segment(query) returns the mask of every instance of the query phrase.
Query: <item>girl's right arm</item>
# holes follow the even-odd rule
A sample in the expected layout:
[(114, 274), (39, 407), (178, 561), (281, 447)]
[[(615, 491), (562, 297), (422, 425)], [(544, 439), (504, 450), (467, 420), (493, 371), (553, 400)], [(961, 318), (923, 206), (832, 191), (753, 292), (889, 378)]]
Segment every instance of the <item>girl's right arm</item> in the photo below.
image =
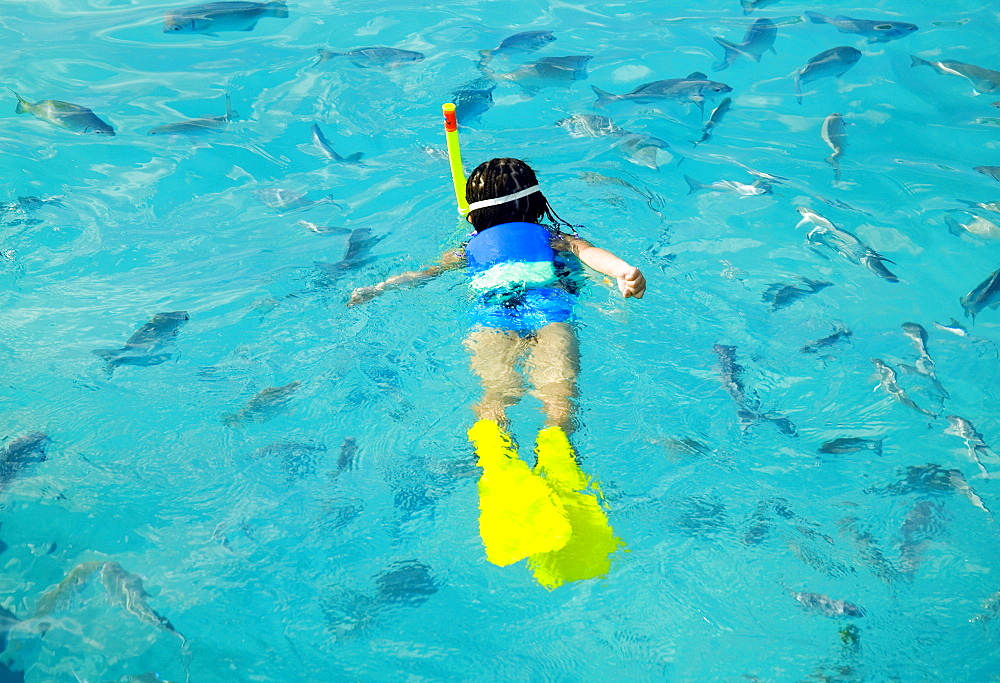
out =
[(353, 291), (347, 305), (352, 306), (367, 302), (386, 291), (410, 284), (416, 284), (434, 278), (446, 271), (464, 266), (466, 261), (464, 249), (456, 249), (445, 252), (442, 256), (439, 263), (417, 271), (410, 271), (389, 277), (384, 281), (375, 285), (360, 287)]

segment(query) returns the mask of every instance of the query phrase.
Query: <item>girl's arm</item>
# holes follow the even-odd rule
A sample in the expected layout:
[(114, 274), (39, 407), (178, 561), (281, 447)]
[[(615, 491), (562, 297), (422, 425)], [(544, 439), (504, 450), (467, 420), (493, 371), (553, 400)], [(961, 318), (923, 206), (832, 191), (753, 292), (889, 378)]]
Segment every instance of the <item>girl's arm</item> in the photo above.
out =
[(442, 256), (439, 263), (417, 271), (411, 271), (392, 276), (380, 283), (355, 289), (352, 293), (347, 305), (352, 306), (366, 302), (388, 290), (411, 284), (416, 284), (435, 277), (446, 271), (464, 266), (465, 262), (464, 249), (456, 249), (445, 252)]
[(555, 250), (572, 252), (587, 266), (609, 277), (615, 278), (621, 292), (624, 297), (642, 298), (646, 287), (645, 279), (639, 269), (632, 266), (610, 252), (576, 236), (559, 233), (553, 238), (552, 245)]

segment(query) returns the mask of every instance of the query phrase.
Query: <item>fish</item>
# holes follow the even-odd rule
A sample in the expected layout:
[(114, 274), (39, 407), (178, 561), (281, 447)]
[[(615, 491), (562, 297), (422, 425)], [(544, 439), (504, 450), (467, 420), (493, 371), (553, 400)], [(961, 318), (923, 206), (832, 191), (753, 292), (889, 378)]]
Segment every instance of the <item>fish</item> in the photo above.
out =
[(480, 51), (481, 58), (478, 65), (481, 69), (491, 61), (494, 56), (502, 54), (525, 53), (536, 51), (556, 39), (552, 32), (548, 30), (532, 30), (514, 34), (504, 39), (496, 48)]
[(586, 137), (619, 136), (629, 133), (618, 126), (609, 118), (604, 116), (587, 114), (574, 114), (573, 116), (558, 120), (556, 124), (568, 132), (571, 137), (578, 138)]
[(306, 441), (278, 441), (256, 450), (252, 454), (253, 458), (281, 459), (281, 468), (290, 480), (297, 479), (313, 474), (317, 461), (325, 457), (327, 450), (326, 446), (321, 443)]
[(703, 129), (701, 138), (693, 142), (694, 146), (707, 141), (711, 138), (714, 129), (731, 107), (732, 99), (726, 96), (713, 110), (708, 121)]
[(840, 437), (826, 442), (817, 450), (821, 453), (830, 454), (845, 454), (858, 452), (864, 450), (872, 450), (877, 456), (882, 456), (882, 449), (883, 439), (873, 439), (861, 437)]
[(353, 469), (358, 450), (355, 439), (347, 436), (342, 443), (336, 466), (336, 476), (348, 470)]
[(424, 54), (416, 51), (380, 46), (353, 49), (345, 52), (336, 52), (321, 48), (317, 50), (319, 58), (316, 64), (338, 57), (346, 57), (354, 65), (362, 68), (381, 67), (391, 68), (410, 63), (421, 61), (425, 58)]
[(324, 226), (313, 223), (309, 221), (301, 220), (296, 223), (309, 231), (319, 235), (347, 235), (352, 231), (348, 228), (336, 226)]
[(912, 23), (884, 20), (880, 21), (857, 19), (845, 16), (837, 16), (832, 18), (813, 11), (803, 12), (812, 23), (821, 24), (825, 23), (835, 26), (840, 32), (858, 34), (866, 37), (869, 43), (887, 42), (905, 37), (918, 30), (918, 26)]
[(969, 200), (957, 200), (972, 208), (976, 208), (990, 211), (1000, 213), (1000, 201), (988, 202), (976, 202)]
[(19, 101), (15, 109), (16, 114), (29, 113), (36, 118), (77, 133), (115, 136), (114, 128), (95, 114), (88, 108), (76, 104), (55, 100), (43, 100), (35, 103), (31, 103), (23, 98), (17, 92), (11, 91)]
[(834, 226), (828, 219), (805, 207), (796, 207), (802, 218), (796, 227), (800, 227), (807, 224), (813, 226), (806, 237), (807, 241), (817, 246), (822, 246), (842, 256), (863, 266), (887, 281), (895, 283), (900, 280), (883, 264), (893, 262), (875, 251), (852, 233)]
[(1000, 591), (997, 591), (983, 601), (981, 605), (983, 612), (968, 621), (971, 623), (987, 623), (1000, 614)]
[(169, 619), (149, 607), (146, 601), (148, 596), (139, 577), (126, 571), (116, 562), (104, 562), (100, 568), (100, 577), (109, 601), (112, 606), (124, 607), (126, 611), (134, 615), (141, 621), (155, 627), (163, 629), (179, 637), (182, 643), (186, 642), (185, 638), (174, 626)]
[(833, 345), (839, 342), (848, 340), (854, 334), (847, 328), (840, 325), (834, 332), (827, 336), (804, 345), (800, 349), (800, 353), (815, 353), (822, 349)]
[(226, 111), (224, 115), (216, 117), (203, 117), (170, 124), (166, 124), (152, 128), (146, 135), (202, 134), (209, 131), (222, 129), (229, 123), (237, 119), (239, 114), (232, 110), (230, 96), (225, 95)]
[(899, 548), (901, 572), (911, 578), (916, 572), (923, 560), (923, 552), (929, 542), (934, 536), (942, 531), (945, 518), (943, 505), (927, 500), (918, 500), (908, 511), (900, 528), (900, 534), (901, 540)]
[(948, 470), (948, 477), (954, 491), (961, 494), (974, 506), (991, 516), (991, 511), (986, 507), (985, 503), (979, 495), (969, 486), (961, 472), (958, 470)]
[(833, 167), (835, 175), (835, 182), (839, 182), (841, 177), (840, 171), (839, 160), (844, 153), (847, 146), (846, 127), (842, 117), (839, 113), (832, 113), (824, 121), (821, 131), (822, 138), (834, 153), (824, 160)]
[(263, 17), (288, 18), (288, 9), (284, 0), (275, 0), (271, 2), (222, 1), (190, 6), (168, 11), (164, 15), (164, 33), (196, 33), (210, 35), (223, 31), (252, 31)]
[(744, 15), (749, 15), (756, 9), (761, 9), (778, 1), (779, 0), (740, 0)]
[(923, 59), (911, 54), (911, 68), (919, 66), (927, 66), (942, 74), (950, 74), (966, 78), (973, 86), (979, 94), (1000, 92), (1000, 71), (993, 70), (966, 63), (950, 60), (932, 61)]
[[(82, 589), (88, 579), (98, 570), (102, 563), (98, 561), (87, 561), (74, 566), (59, 583), (43, 593), (36, 603), (32, 619), (42, 619), (67, 606), (72, 598)], [(43, 625), (43, 631), (47, 628)]]
[(945, 417), (949, 423), (949, 427), (945, 429), (944, 433), (960, 437), (965, 443), (971, 459), (976, 463), (984, 477), (988, 478), (989, 474), (982, 462), (981, 455), (993, 456), (990, 448), (985, 442), (982, 436), (969, 420), (957, 415), (950, 415)]
[(311, 137), (314, 145), (326, 159), (335, 162), (357, 162), (363, 157), (362, 153), (355, 153), (347, 157), (343, 157), (334, 150), (318, 125), (314, 122), (311, 126)]
[(916, 404), (898, 384), (895, 370), (886, 364), (883, 360), (876, 358), (872, 358), (871, 361), (875, 366), (880, 378), (880, 382), (879, 386), (884, 389), (887, 393), (901, 403), (924, 415), (933, 418), (937, 418), (936, 414)]
[(685, 175), (683, 177), (689, 186), (689, 190), (688, 194), (692, 194), (702, 190), (708, 190), (716, 192), (725, 192), (736, 195), (741, 197), (745, 197), (772, 193), (772, 186), (768, 183), (759, 179), (750, 184), (745, 184), (737, 181), (727, 180), (722, 180), (706, 184), (693, 179), (689, 176)]
[(626, 150), (629, 161), (636, 164), (658, 170), (661, 165), (669, 162), (672, 156), (669, 152), (670, 146), (666, 141), (647, 134), (625, 133), (614, 146)]
[(231, 427), (236, 427), (245, 422), (252, 422), (261, 423), (269, 420), (287, 404), (292, 395), (296, 392), (300, 385), (298, 380), (285, 385), (268, 387), (258, 392), (249, 400), (247, 404), (236, 413), (228, 413), (221, 416), (222, 422)]
[(1000, 166), (977, 166), (972, 169), (976, 171), (994, 179), (1000, 181)]
[(934, 326), (940, 330), (949, 332), (957, 336), (962, 337), (968, 336), (968, 332), (966, 328), (953, 318), (946, 324), (935, 322), (933, 322)]
[(23, 470), (46, 460), (46, 449), (51, 440), (47, 435), (39, 431), (35, 431), (12, 439), (3, 450), (0, 450), (0, 491), (10, 484)]
[(176, 338), (179, 330), (189, 319), (187, 311), (171, 311), (156, 314), (129, 337), (124, 346), (119, 349), (94, 349), (93, 353), (103, 359), (109, 372), (122, 365), (148, 366), (162, 363), (171, 358), (171, 354), (157, 353)]
[(983, 239), (1000, 239), (1000, 226), (985, 217), (970, 213), (972, 220), (964, 223), (957, 220), (950, 215), (945, 215), (944, 219), (949, 228), (949, 232), (957, 236), (967, 233)]
[(762, 298), (763, 302), (771, 302), (771, 311), (777, 311), (790, 305), (799, 299), (822, 290), (833, 285), (831, 282), (813, 280), (806, 278), (799, 278), (806, 287), (800, 287), (793, 284), (781, 283), (771, 283), (764, 292)]
[(858, 550), (862, 559), (875, 576), (887, 583), (891, 584), (899, 578), (899, 572), (885, 556), (878, 544), (876, 538), (868, 531), (862, 531), (859, 525), (859, 521), (855, 516), (837, 521), (839, 531), (850, 540)]
[(410, 560), (395, 563), (387, 570), (375, 578), (376, 598), (382, 603), (399, 604), (416, 606), (426, 602), (430, 596), (438, 592), (438, 585), (433, 576), (430, 567), (415, 560)]
[(335, 279), (347, 271), (355, 269), (369, 262), (368, 256), (371, 250), (381, 239), (372, 236), (370, 228), (359, 228), (354, 230), (349, 234), (345, 251), (343, 258), (338, 263), (315, 262), (316, 266), (321, 269), (326, 277), (321, 285), (326, 286), (332, 285)]
[(839, 46), (824, 51), (816, 55), (797, 71), (794, 77), (794, 84), (798, 103), (802, 104), (802, 86), (825, 77), (839, 77), (852, 67), (861, 57), (862, 53), (855, 48), (847, 46)]
[(703, 457), (713, 453), (713, 449), (695, 439), (688, 437), (679, 439), (671, 437), (666, 437), (662, 442), (666, 450), (677, 455), (691, 457)]
[(965, 311), (966, 318), (971, 316), (974, 322), (976, 316), (986, 308), (1000, 308), (1000, 268), (989, 276), (966, 295), (960, 298), (960, 302)]
[(476, 120), (490, 109), (494, 103), (492, 94), (497, 86), (495, 81), (485, 78), (479, 78), (464, 85), (459, 89), (452, 92), (450, 101), (455, 104), (455, 112), (458, 123), (466, 125)]
[(915, 368), (918, 373), (931, 379), (936, 384), (939, 394), (944, 398), (951, 398), (940, 384), (936, 375), (934, 362), (928, 351), (928, 337), (926, 329), (917, 323), (909, 322), (902, 323), (903, 333), (914, 343), (919, 355)]
[(741, 56), (745, 56), (756, 62), (760, 62), (761, 58), (766, 51), (774, 51), (773, 45), (776, 37), (777, 30), (775, 24), (767, 19), (757, 19), (746, 31), (742, 43), (736, 44), (727, 41), (720, 37), (714, 37), (715, 41), (724, 48), (724, 55), (722, 60), (712, 65), (713, 71), (720, 71), (729, 67)]
[(713, 348), (719, 359), (720, 377), (723, 387), (737, 405), (737, 416), (740, 422), (741, 430), (745, 431), (756, 422), (764, 421), (773, 424), (780, 432), (789, 436), (797, 436), (797, 431), (793, 423), (785, 417), (777, 414), (760, 412), (761, 402), (755, 393), (747, 393), (743, 383), (743, 367), (736, 362), (736, 348), (731, 346), (715, 344)]
[(833, 599), (818, 593), (790, 591), (792, 597), (805, 609), (831, 618), (846, 617), (859, 618), (865, 616), (865, 610), (855, 604), (842, 600)]
[(695, 71), (685, 78), (657, 80), (640, 85), (628, 93), (619, 95), (608, 92), (594, 86), (591, 87), (597, 96), (594, 107), (605, 107), (614, 102), (648, 103), (666, 99), (688, 101), (695, 103), (703, 110), (705, 98), (732, 92), (732, 88), (727, 84), (710, 80), (704, 73)]
[(333, 202), (328, 196), (317, 200), (311, 200), (301, 193), (296, 191), (280, 188), (267, 188), (253, 191), (253, 194), (270, 208), (280, 213), (285, 213), (301, 209), (311, 208), (317, 205)]
[(593, 57), (589, 55), (573, 55), (569, 56), (549, 57), (543, 58), (509, 73), (495, 74), (497, 79), (515, 82), (529, 92), (545, 87), (570, 83), (588, 78), (587, 70), (587, 64)]

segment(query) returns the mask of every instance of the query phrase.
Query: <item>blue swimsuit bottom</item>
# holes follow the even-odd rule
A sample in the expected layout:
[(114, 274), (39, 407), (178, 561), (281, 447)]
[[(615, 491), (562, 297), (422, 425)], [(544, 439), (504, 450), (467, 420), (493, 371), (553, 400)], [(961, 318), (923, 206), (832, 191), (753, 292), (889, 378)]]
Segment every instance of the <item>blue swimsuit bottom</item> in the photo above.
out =
[(572, 315), (573, 297), (568, 291), (558, 288), (544, 287), (542, 288), (530, 288), (513, 292), (486, 292), (477, 298), (470, 313), (473, 323), (488, 328), (495, 328), (523, 333), (531, 333), (551, 323), (568, 321)]

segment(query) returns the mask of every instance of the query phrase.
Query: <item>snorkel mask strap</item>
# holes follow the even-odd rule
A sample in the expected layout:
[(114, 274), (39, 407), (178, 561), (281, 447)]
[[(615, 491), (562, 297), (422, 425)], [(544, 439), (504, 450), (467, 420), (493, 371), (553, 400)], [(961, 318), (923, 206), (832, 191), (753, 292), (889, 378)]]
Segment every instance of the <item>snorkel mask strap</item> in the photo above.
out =
[(491, 199), (483, 200), (471, 203), (468, 206), (469, 212), (480, 209), (499, 205), (520, 199), (540, 191), (538, 184), (532, 186), (516, 192), (503, 196)]

